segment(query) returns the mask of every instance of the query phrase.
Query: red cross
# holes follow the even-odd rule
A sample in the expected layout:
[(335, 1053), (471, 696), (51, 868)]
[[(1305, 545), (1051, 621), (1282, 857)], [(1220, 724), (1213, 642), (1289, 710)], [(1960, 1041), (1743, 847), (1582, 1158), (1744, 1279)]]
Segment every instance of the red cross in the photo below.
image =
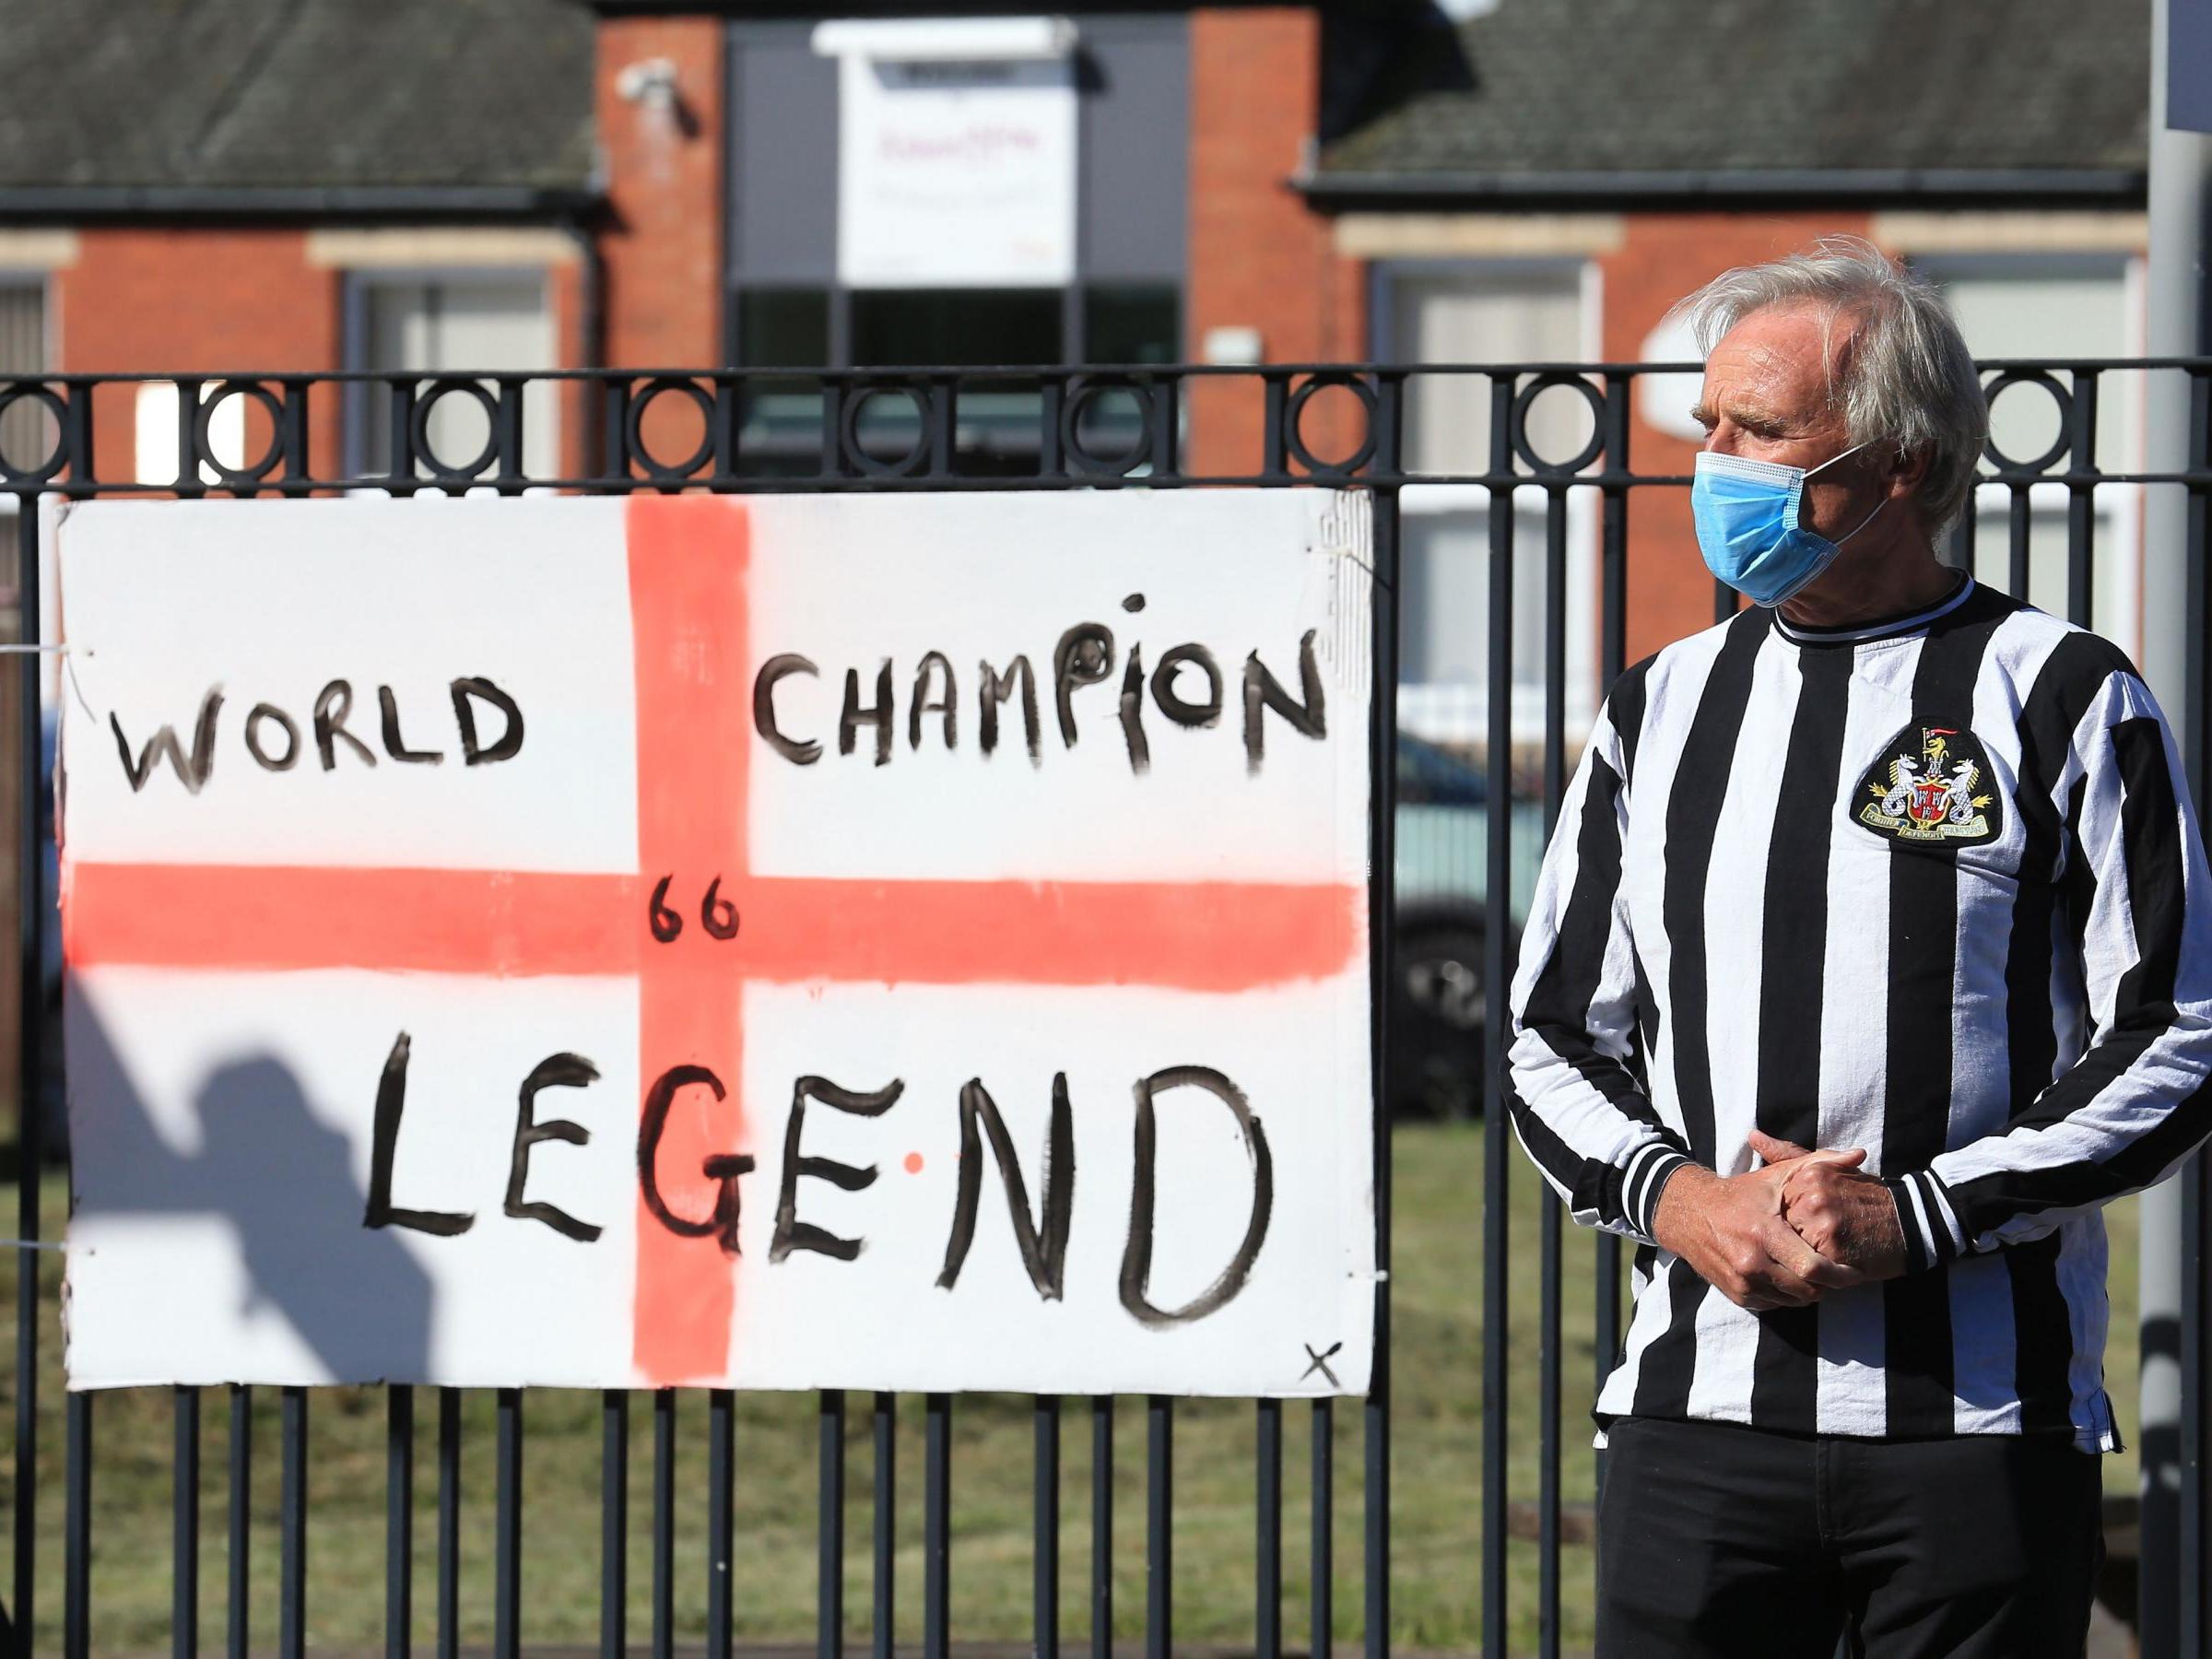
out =
[[(73, 965), (129, 964), (218, 971), (349, 968), (496, 976), (637, 974), (640, 982), (641, 1087), (676, 1064), (708, 1065), (730, 1087), (720, 1103), (704, 1088), (687, 1089), (661, 1146), (662, 1194), (677, 1214), (710, 1214), (715, 1183), (700, 1170), (707, 1156), (744, 1147), (742, 995), (747, 982), (1137, 984), (1222, 993), (1335, 974), (1364, 947), (1363, 891), (1353, 885), (1216, 882), (945, 881), (794, 878), (750, 874), (747, 833), (751, 729), (747, 594), (749, 524), (741, 500), (633, 497), (626, 512), (637, 706), (638, 874), (73, 863), (66, 890), (65, 939)], [(726, 1374), (736, 1273), (713, 1239), (678, 1237), (639, 1207), (633, 1359), (648, 1383), (715, 1381)], [(742, 920), (735, 939), (718, 940), (698, 923), (699, 897), (715, 877)], [(686, 927), (667, 944), (651, 935), (648, 898), (665, 875)]]

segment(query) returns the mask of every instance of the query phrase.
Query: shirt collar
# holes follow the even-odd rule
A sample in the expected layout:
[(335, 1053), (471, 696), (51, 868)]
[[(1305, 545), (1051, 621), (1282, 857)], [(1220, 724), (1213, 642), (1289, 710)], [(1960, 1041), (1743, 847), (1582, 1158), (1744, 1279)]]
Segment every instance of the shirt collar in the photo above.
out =
[(1906, 635), (1924, 629), (1966, 603), (1977, 586), (1971, 575), (1961, 571), (1958, 583), (1947, 596), (1936, 604), (1901, 616), (1836, 627), (1808, 627), (1791, 623), (1777, 608), (1773, 623), (1778, 632), (1796, 644), (1816, 646), (1853, 645)]

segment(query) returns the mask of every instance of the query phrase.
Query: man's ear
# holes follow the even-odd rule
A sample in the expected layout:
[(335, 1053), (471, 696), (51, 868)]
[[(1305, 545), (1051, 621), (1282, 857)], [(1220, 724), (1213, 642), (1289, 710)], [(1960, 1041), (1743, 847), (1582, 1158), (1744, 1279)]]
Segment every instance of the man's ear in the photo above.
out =
[(1885, 478), (1885, 493), (1893, 499), (1910, 500), (1916, 495), (1926, 477), (1931, 457), (1928, 450), (1924, 447), (1916, 450), (1900, 450), (1896, 454)]

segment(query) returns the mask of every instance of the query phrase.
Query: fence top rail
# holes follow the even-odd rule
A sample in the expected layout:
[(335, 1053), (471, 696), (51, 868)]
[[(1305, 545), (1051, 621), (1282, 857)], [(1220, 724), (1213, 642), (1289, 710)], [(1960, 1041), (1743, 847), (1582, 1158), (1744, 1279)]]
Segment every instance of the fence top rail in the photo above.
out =
[[(679, 488), (752, 491), (1331, 486), (1385, 489), (1438, 485), (1549, 491), (1688, 484), (1682, 472), (1639, 473), (1630, 466), (1632, 383), (1647, 376), (1698, 373), (1697, 363), (1360, 363), (1324, 364), (717, 369), (453, 370), (0, 374), (0, 493), (84, 498), (116, 492), (299, 496), (374, 488), (400, 494), (539, 489), (616, 493)], [(1994, 359), (1983, 363), (1991, 399), (2013, 410), (2030, 386), (2049, 401), (2057, 436), (2031, 460), (1987, 448), (1981, 482), (2011, 487), (2167, 484), (2212, 489), (2212, 358)], [(2125, 370), (2186, 373), (2191, 420), (2181, 465), (2145, 471), (2137, 456), (2097, 457), (2099, 378)], [(1215, 418), (1183, 394), (1197, 381), (1241, 384), (1259, 442), (1240, 456), (1192, 465), (1185, 427)], [(169, 414), (135, 400), (130, 477), (106, 467), (119, 387), (178, 386)], [(1486, 378), (1487, 428), (1409, 394), (1424, 379)], [(575, 389), (556, 462), (531, 388)], [(1585, 435), (1576, 441), (1534, 411), (1579, 398)]]
[[(654, 380), (724, 382), (771, 380), (852, 383), (922, 379), (966, 381), (1217, 378), (1288, 379), (1430, 375), (1553, 376), (1625, 378), (1703, 372), (1698, 360), (1637, 362), (1552, 360), (1500, 361), (1347, 359), (1253, 363), (920, 364), (857, 367), (652, 365), (524, 371), (462, 368), (406, 371), (327, 370), (268, 370), (0, 372), (0, 388), (146, 383), (403, 384), (453, 380), (511, 383), (550, 382), (616, 383)], [(2122, 357), (1979, 358), (1976, 364), (1984, 373), (2076, 372), (2178, 370), (2199, 375), (2212, 374), (2212, 356)]]

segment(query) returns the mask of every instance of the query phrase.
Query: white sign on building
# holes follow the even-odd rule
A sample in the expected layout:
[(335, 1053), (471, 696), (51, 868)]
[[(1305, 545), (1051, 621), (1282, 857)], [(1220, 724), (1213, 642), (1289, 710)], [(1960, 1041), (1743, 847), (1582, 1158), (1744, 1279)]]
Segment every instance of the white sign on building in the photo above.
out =
[(848, 288), (1063, 287), (1076, 271), (1077, 115), (1073, 26), (1065, 19), (1038, 18), (825, 23), (814, 30), (814, 50), (840, 63), (838, 279)]
[(68, 508), (57, 534), (71, 684), (64, 699), (65, 1009), (76, 1207), (67, 1233), (71, 1386), (235, 1382), (1319, 1394), (1366, 1388), (1375, 1269), (1367, 935), (1369, 587), (1365, 498), (1315, 490), (963, 496), (99, 502)]

